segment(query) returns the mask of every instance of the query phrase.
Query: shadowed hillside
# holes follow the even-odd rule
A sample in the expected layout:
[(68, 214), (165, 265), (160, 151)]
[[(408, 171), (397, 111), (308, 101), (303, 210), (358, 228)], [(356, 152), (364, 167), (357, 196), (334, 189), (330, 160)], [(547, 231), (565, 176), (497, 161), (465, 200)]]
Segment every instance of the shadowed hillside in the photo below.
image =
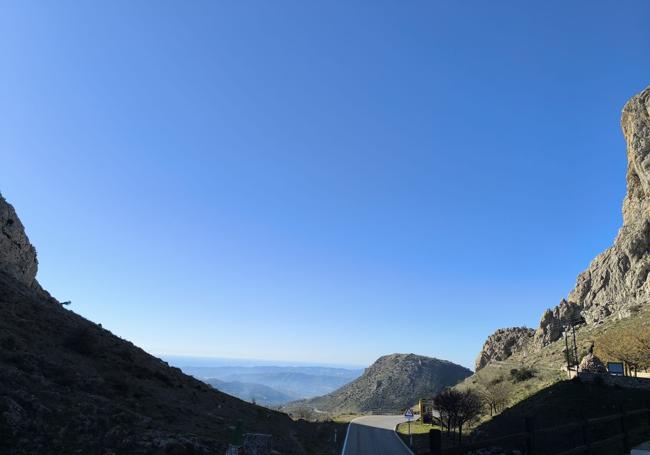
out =
[(325, 431), (329, 437), (330, 430), (292, 421), (287, 415), (247, 403), (218, 391), (170, 366), (110, 332), (67, 309), (41, 289), (35, 279), (37, 265), (35, 254), (12, 207), (0, 196), (0, 366), (0, 454), (67, 453), (99, 454), (112, 453), (172, 453), (177, 454), (224, 453), (235, 422), (241, 421), (245, 432), (272, 433), (274, 449), (283, 454), (304, 453), (303, 446), (313, 453)]

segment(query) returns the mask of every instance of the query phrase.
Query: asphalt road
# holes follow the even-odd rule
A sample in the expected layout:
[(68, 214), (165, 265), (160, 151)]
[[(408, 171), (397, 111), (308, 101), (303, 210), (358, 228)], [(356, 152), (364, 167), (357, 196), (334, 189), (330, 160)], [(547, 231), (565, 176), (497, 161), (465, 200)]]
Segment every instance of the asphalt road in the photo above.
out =
[(394, 431), (395, 426), (399, 423), (407, 420), (402, 416), (365, 416), (353, 420), (350, 423), (343, 448), (342, 455), (410, 455), (412, 454), (401, 441)]

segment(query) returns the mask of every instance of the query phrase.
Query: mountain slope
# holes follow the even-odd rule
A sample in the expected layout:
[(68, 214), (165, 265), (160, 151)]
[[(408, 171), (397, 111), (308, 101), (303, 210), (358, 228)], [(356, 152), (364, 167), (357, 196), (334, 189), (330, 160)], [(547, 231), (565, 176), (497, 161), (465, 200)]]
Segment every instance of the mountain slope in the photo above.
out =
[(444, 360), (410, 354), (392, 354), (380, 358), (363, 372), (362, 376), (328, 395), (307, 400), (292, 403), (285, 408), (290, 411), (306, 406), (310, 408), (335, 414), (345, 412), (400, 411), (414, 404), (421, 398), (430, 397), (445, 387), (454, 385), (472, 374), (469, 369)]
[(103, 454), (114, 453), (173, 453), (177, 454), (224, 453), (232, 431), (229, 426), (241, 420), (245, 432), (271, 433), (274, 448), (282, 453), (304, 453), (295, 436), (309, 435), (310, 429), (296, 424), (286, 415), (247, 403), (215, 390), (203, 382), (186, 375), (92, 322), (68, 310), (42, 290), (35, 280), (37, 264), (33, 250), (12, 207), (0, 196), (0, 337), (0, 454), (65, 453)]

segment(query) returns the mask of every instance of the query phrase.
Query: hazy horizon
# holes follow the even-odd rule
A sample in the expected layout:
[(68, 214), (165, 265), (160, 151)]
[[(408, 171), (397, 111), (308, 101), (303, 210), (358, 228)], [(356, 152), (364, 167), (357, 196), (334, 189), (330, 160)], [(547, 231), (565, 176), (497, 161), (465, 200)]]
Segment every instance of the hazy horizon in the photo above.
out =
[(367, 368), (370, 365), (350, 364), (343, 364), (316, 362), (284, 360), (269, 360), (245, 358), (215, 357), (199, 357), (188, 355), (175, 355), (157, 354), (153, 354), (172, 365), (178, 367), (189, 366), (198, 367), (202, 366), (211, 367), (226, 367), (228, 366), (239, 367), (275, 366), (280, 367), (312, 367), (335, 368), (354, 370)]

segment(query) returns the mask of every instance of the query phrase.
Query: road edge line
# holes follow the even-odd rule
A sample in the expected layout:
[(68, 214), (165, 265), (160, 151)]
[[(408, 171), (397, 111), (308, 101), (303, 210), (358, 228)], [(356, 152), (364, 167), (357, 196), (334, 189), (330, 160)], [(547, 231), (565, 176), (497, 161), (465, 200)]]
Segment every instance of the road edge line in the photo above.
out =
[(404, 423), (405, 422), (401, 422), (397, 424), (396, 424), (394, 430), (393, 428), (394, 433), (397, 438), (411, 455), (414, 455), (414, 453), (403, 440), (399, 435), (397, 431), (398, 426), (402, 423)]
[(350, 427), (352, 423), (356, 420), (366, 416), (361, 416), (354, 419), (353, 419), (349, 422), (348, 423), (346, 431), (346, 435), (344, 441), (343, 447), (342, 448), (341, 455), (345, 455), (345, 451), (347, 446), (348, 439)]

